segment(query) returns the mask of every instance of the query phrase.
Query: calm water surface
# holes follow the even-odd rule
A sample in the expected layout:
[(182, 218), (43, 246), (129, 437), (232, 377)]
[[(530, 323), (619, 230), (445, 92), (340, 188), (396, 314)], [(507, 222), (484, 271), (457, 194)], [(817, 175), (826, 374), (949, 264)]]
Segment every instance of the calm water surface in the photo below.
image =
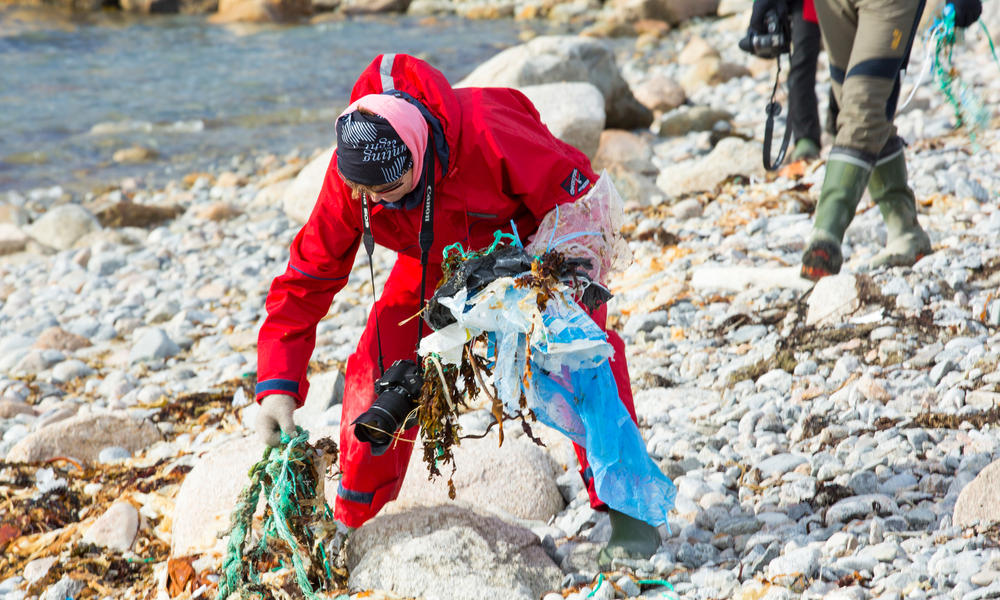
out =
[[(134, 176), (151, 184), (219, 164), (241, 154), (266, 151), (282, 154), (296, 149), (306, 153), (333, 141), (332, 121), (345, 104), (357, 75), (380, 52), (405, 52), (426, 58), (454, 83), (502, 49), (518, 43), (518, 34), (539, 24), (504, 21), (421, 20), (403, 17), (356, 19), (295, 26), (212, 26), (199, 17), (184, 16), (126, 20), (105, 17), (92, 24), (29, 19), (9, 9), (0, 12), (0, 191), (22, 191), (57, 185), (79, 192)], [(140, 165), (117, 165), (111, 160), (115, 151), (137, 145), (156, 150), (160, 158)]]

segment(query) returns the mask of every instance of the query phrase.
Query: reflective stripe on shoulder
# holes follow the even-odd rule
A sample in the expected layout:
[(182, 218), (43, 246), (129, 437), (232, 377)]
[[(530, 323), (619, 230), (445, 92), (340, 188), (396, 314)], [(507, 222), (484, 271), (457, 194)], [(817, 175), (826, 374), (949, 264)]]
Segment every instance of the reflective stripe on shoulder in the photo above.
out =
[(384, 54), (380, 64), (379, 72), (383, 89), (383, 92), (395, 90), (391, 72), (396, 54), (392, 53), (390, 54)]

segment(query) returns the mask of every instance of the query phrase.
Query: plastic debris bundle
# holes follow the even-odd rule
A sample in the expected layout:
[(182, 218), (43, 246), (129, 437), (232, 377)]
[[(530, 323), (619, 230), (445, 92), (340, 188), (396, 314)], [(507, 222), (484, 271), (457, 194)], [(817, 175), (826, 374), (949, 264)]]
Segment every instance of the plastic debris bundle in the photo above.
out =
[[(297, 586), (305, 597), (311, 600), (323, 598), (318, 592), (335, 590), (346, 582), (346, 570), (336, 566), (339, 557), (331, 555), (339, 551), (341, 545), (334, 542), (344, 536), (324, 498), (323, 479), (326, 465), (336, 461), (337, 446), (330, 438), (321, 439), (314, 447), (307, 442), (310, 433), (298, 427), (298, 434), (292, 439), (283, 433), (280, 447), (266, 449), (263, 458), (250, 469), (250, 482), (240, 495), (232, 514), (226, 556), (223, 563), (217, 598), (223, 600), (237, 592), (241, 598), (271, 598), (270, 586), (261, 581), (261, 574), (282, 566), (292, 568)], [(253, 516), (262, 494), (265, 501), (263, 523), (259, 536), (253, 535)]]
[[(508, 260), (521, 250), (514, 245), (501, 245), (502, 236), (485, 252), (448, 258), (445, 274), (457, 273), (457, 281), (447, 281), (435, 295), (435, 311), (440, 318), (445, 310), (451, 314), (446, 326), (423, 339), (418, 352), (425, 361), (425, 380), (435, 379), (435, 369), (441, 364), (440, 379), (471, 368), (476, 390), (485, 388), (476, 354), (477, 339), (485, 341), (487, 359), (493, 360), (493, 413), (498, 423), (509, 417), (532, 417), (564, 434), (587, 450), (599, 497), (615, 509), (652, 524), (664, 524), (675, 495), (675, 487), (648, 456), (641, 436), (620, 399), (609, 361), (615, 352), (603, 332), (578, 301), (584, 289), (596, 283), (587, 275), (607, 276), (611, 269), (627, 263), (627, 247), (612, 225), (622, 208), (613, 187), (603, 176), (591, 193), (581, 201), (589, 210), (562, 213), (523, 250), (540, 249), (522, 273), (498, 276), (489, 281), (472, 277), (463, 265), (493, 254)], [(552, 239), (552, 245), (536, 243), (545, 235)], [(586, 238), (601, 239), (599, 243), (583, 243)], [(508, 262), (525, 266), (525, 261), (518, 259)]]
[[(977, 134), (988, 127), (991, 116), (990, 111), (984, 104), (981, 97), (965, 82), (961, 80), (952, 58), (953, 51), (959, 32), (956, 27), (954, 6), (946, 3), (941, 17), (937, 18), (929, 30), (928, 55), (933, 51), (933, 58), (927, 63), (929, 56), (925, 58), (925, 64), (929, 65), (941, 91), (953, 108), (956, 126), (965, 127), (972, 141), (976, 142)], [(989, 42), (994, 61), (1000, 66), (994, 45), (985, 24), (980, 19), (980, 25)], [(904, 107), (913, 96), (913, 91), (903, 105)], [(919, 79), (914, 91), (919, 85)]]

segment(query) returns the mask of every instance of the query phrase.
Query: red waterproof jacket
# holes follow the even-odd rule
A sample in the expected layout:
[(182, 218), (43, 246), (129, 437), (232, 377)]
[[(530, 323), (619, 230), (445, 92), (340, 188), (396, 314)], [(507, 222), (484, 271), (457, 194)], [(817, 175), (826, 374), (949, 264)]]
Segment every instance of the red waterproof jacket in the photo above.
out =
[[(452, 88), (441, 73), (422, 60), (403, 54), (380, 55), (365, 69), (352, 90), (351, 101), (368, 94), (399, 89), (426, 109), (437, 158), (433, 244), (429, 260), (440, 263), (444, 246), (460, 241), (465, 248), (479, 249), (491, 244), (494, 230), (511, 231), (512, 220), (523, 239), (534, 232), (543, 216), (556, 205), (579, 199), (596, 179), (585, 154), (554, 137), (540, 120), (538, 112), (522, 93), (508, 88)], [(346, 285), (362, 236), (361, 202), (351, 198), (351, 191), (338, 176), (334, 154), (310, 218), (292, 242), (287, 270), (273, 281), (266, 303), (267, 316), (259, 333), (257, 400), (273, 392), (294, 396), (301, 406), (307, 392), (306, 369), (315, 344), (316, 325), (327, 313), (335, 294)], [(421, 211), (419, 204), (409, 209), (377, 205), (371, 209), (371, 226), (376, 244), (419, 259), (418, 237)]]

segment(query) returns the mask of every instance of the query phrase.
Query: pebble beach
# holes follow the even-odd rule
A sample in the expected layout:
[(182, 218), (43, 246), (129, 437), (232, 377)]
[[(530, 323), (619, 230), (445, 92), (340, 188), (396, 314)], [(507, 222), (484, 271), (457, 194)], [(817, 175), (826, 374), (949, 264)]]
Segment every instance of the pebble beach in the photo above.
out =
[[(886, 240), (879, 209), (865, 196), (845, 239), (843, 272), (814, 284), (797, 276), (824, 172), (822, 157), (766, 173), (760, 163), (765, 106), (773, 85), (774, 63), (751, 58), (736, 48), (748, 17), (744, 6), (656, 30), (605, 39), (599, 18), (586, 36), (542, 36), (508, 49), (556, 55), (581, 43), (602, 45), (617, 76), (654, 117), (649, 127), (606, 129), (611, 103), (607, 87), (547, 88), (567, 83), (530, 81), (528, 93), (555, 134), (572, 138), (614, 181), (625, 201), (625, 237), (634, 256), (631, 266), (610, 278), (609, 322), (625, 340), (639, 424), (648, 452), (679, 489), (661, 547), (650, 560), (616, 562), (615, 570), (599, 574), (595, 557), (611, 533), (607, 515), (591, 510), (569, 441), (537, 425), (544, 447), (509, 425), (500, 447), (494, 434), (456, 447), (456, 501), (448, 500), (446, 480), (428, 480), (417, 451), (399, 500), (355, 533), (348, 549), (349, 584), (329, 598), (581, 600), (595, 598), (979, 600), (1000, 597), (1000, 259), (1000, 69), (983, 34), (971, 30), (954, 54), (955, 67), (990, 115), (987, 126), (969, 135), (929, 75), (896, 118), (922, 223), (935, 251), (909, 268), (866, 268)], [(263, 447), (252, 435), (257, 334), (270, 281), (287, 265), (289, 244), (312, 206), (330, 150), (323, 146), (277, 153), (263, 147), (154, 185), (134, 176), (82, 194), (54, 186), (0, 192), (0, 458), (0, 598), (215, 598), (230, 511)], [(364, 328), (372, 298), (366, 256), (359, 252), (350, 280), (318, 327), (309, 398), (295, 419), (316, 438), (338, 436), (344, 365)], [(468, 83), (505, 85), (502, 54), (470, 72)], [(460, 422), (468, 435), (484, 432), (492, 419), (489, 408), (474, 404)], [(294, 597), (288, 568), (265, 574), (277, 597)], [(923, 65), (925, 46), (918, 41), (902, 90), (907, 96)], [(376, 287), (385, 280), (395, 255), (381, 248), (374, 255)], [(818, 70), (820, 99), (830, 83), (824, 56)], [(552, 97), (572, 97), (565, 110), (547, 108)], [(325, 494), (332, 505), (337, 480), (329, 478)], [(1000, 32), (995, 9), (983, 21)]]

